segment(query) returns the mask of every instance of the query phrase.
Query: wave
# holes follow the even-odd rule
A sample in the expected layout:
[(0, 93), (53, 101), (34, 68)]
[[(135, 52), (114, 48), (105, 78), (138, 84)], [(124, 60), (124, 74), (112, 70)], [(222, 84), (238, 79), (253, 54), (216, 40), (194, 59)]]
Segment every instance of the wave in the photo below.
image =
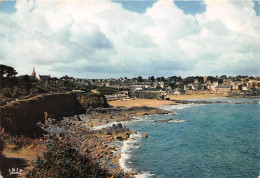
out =
[(168, 110), (168, 111), (181, 110), (195, 106), (200, 106), (205, 104), (180, 104), (178, 105), (170, 105), (162, 107), (161, 109)]
[(180, 120), (174, 119), (176, 120), (172, 120), (168, 122), (178, 122), (176, 123), (181, 122), (186, 122), (186, 120)]
[(90, 128), (93, 130), (99, 130), (107, 127), (111, 127), (113, 124), (117, 124), (120, 122), (109, 122), (111, 123), (104, 124), (94, 127)]
[(132, 134), (128, 140), (124, 141), (123, 145), (121, 149), (121, 156), (119, 160), (120, 167), (126, 172), (130, 172), (135, 170), (129, 166), (129, 163), (132, 163), (128, 160), (131, 158), (131, 154), (133, 150), (139, 148), (139, 144), (141, 141), (142, 137), (143, 136), (139, 133), (135, 134)]
[(149, 119), (150, 118), (148, 117), (153, 115), (148, 115), (146, 116), (136, 116), (132, 117), (133, 119), (134, 120), (126, 121), (117, 122), (115, 121), (116, 122), (111, 122), (104, 124), (99, 125), (91, 128), (91, 130), (100, 130), (107, 127), (111, 127), (114, 123), (115, 125), (120, 123), (123, 124), (134, 122), (150, 121), (151, 121), (153, 120)]
[(107, 127), (111, 127), (114, 123), (115, 125), (120, 123), (123, 124), (129, 123), (132, 122), (137, 122), (146, 120), (144, 119), (139, 118), (141, 119), (139, 119), (136, 117), (132, 119), (135, 119), (133, 120), (127, 121), (115, 122), (111, 122), (104, 124), (99, 125), (91, 128), (91, 130), (99, 130)]
[(139, 174), (134, 176), (134, 177), (139, 178), (145, 178), (152, 177), (156, 177), (155, 174), (152, 174), (148, 172), (140, 172), (142, 173), (137, 173)]
[[(129, 139), (123, 142), (123, 145), (121, 149), (121, 156), (119, 160), (119, 164), (122, 169), (126, 172), (132, 172), (136, 170), (129, 165), (133, 162), (130, 161), (130, 159), (132, 156), (132, 151), (138, 149), (140, 145), (140, 143), (142, 139), (142, 135), (139, 133), (135, 134), (131, 134)], [(148, 172), (140, 172), (136, 175), (133, 176), (137, 178), (142, 178), (155, 177), (155, 174), (152, 174)]]

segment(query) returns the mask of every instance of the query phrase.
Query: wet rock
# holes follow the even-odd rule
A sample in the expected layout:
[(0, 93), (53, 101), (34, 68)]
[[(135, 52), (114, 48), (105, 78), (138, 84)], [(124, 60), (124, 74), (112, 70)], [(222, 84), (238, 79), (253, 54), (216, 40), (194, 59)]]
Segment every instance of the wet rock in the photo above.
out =
[(142, 136), (143, 138), (147, 138), (148, 136), (148, 134), (147, 133), (143, 133)]
[(172, 119), (165, 119), (161, 120), (156, 120), (153, 122), (162, 123), (168, 122), (174, 120)]
[(117, 136), (116, 139), (122, 141), (123, 140), (122, 136)]

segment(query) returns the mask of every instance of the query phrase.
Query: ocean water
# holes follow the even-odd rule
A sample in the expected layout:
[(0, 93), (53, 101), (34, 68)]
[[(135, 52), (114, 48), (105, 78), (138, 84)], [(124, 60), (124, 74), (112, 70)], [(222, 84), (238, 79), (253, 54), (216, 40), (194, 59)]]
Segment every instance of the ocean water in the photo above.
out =
[[(205, 104), (203, 105), (195, 104), (171, 106), (166, 106), (162, 109), (172, 110), (178, 113), (172, 116), (168, 115), (156, 115), (143, 117), (141, 122), (125, 123), (127, 127), (138, 132), (138, 134), (132, 136), (132, 139), (124, 143), (121, 163), (128, 171), (133, 170), (143, 174), (139, 177), (196, 177), (200, 178), (207, 177), (218, 177), (222, 178), (229, 177), (258, 178), (260, 169), (260, 99), (248, 99), (244, 98), (235, 99), (230, 98), (226, 99), (214, 99), (219, 100), (231, 101), (228, 103)], [(184, 120), (184, 122), (179, 122), (157, 123), (153, 121), (159, 119), (175, 119)], [(244, 101), (249, 102), (258, 100), (257, 104), (233, 104), (237, 101)], [(144, 132), (148, 134), (148, 138), (141, 138), (140, 134)]]

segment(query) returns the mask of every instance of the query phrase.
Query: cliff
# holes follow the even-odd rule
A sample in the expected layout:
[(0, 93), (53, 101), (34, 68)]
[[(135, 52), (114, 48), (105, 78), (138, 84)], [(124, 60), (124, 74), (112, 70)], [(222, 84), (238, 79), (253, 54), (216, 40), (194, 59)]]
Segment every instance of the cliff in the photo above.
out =
[(96, 94), (81, 94), (70, 93), (66, 94), (55, 94), (41, 95), (24, 100), (15, 101), (8, 104), (0, 107), (0, 128), (6, 132), (10, 133), (12, 135), (24, 135), (32, 137), (37, 136), (44, 132), (35, 123), (39, 122), (45, 123), (46, 119), (50, 117), (56, 119), (60, 119), (63, 117), (72, 116), (78, 114), (85, 113), (85, 109), (91, 108), (107, 106), (107, 103), (103, 96)]

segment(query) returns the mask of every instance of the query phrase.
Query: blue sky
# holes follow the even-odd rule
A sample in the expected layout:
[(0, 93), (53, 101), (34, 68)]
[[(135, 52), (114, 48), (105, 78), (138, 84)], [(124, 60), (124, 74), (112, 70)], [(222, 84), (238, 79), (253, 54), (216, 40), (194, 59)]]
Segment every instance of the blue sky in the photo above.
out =
[(199, 1), (175, 1), (169, 0), (145, 1), (137, 0), (133, 1), (105, 0), (96, 1), (92, 0), (85, 1), (81, 0), (71, 1), (67, 0), (41, 1), (1, 1), (0, 6), (0, 38), (1, 42), (0, 55), (0, 62), (15, 67), (20, 75), (30, 73), (34, 65), (38, 74), (49, 74), (60, 77), (66, 74), (74, 77), (91, 78), (132, 77), (141, 75), (145, 77), (152, 76), (166, 76), (179, 75), (183, 76), (196, 75), (219, 75), (223, 74), (232, 75), (259, 75), (260, 43), (259, 30), (260, 32), (259, 1), (215, 1), (211, 0)]
[[(141, 0), (127, 1), (123, 0), (123, 1), (118, 0), (114, 0), (113, 2), (122, 4), (123, 8), (124, 8), (130, 11), (140, 13), (145, 13), (147, 8), (151, 8), (153, 5), (153, 4), (157, 2), (156, 0), (150, 0), (152, 1), (146, 0)], [(192, 14), (201, 13), (205, 11), (206, 7), (203, 1), (174, 1), (173, 3), (178, 7), (183, 10), (185, 14)]]
[(1, 1), (0, 4), (0, 12), (9, 13), (15, 13), (16, 9), (15, 7), (16, 1)]

